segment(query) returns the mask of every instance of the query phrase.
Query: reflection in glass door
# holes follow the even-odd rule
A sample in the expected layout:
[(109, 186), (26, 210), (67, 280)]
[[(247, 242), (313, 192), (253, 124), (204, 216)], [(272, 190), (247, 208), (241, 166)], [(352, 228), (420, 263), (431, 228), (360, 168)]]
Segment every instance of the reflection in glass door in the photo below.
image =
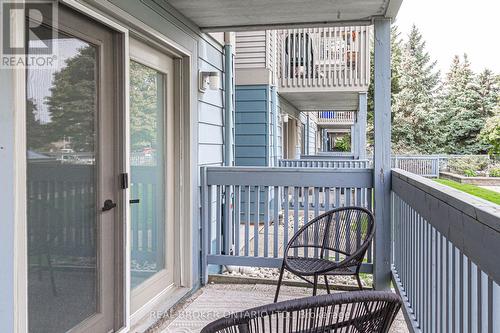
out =
[(131, 238), (131, 289), (135, 288), (155, 274), (165, 268), (165, 214), (164, 139), (164, 91), (165, 93), (163, 74), (153, 69), (132, 60), (130, 66), (130, 99), (131, 190), (131, 223), (132, 227)]
[(131, 183), (130, 192), (131, 237), (131, 308), (132, 314), (159, 294), (173, 286), (173, 259), (174, 241), (173, 237), (174, 207), (173, 178), (174, 172), (173, 107), (173, 59), (153, 48), (132, 38), (130, 44), (131, 61), (130, 66), (130, 176)]
[[(58, 66), (50, 69), (28, 68), (26, 73), (27, 180), (28, 272), (28, 319), (29, 331), (35, 333), (57, 333), (72, 330), (79, 332), (108, 332), (114, 328), (114, 272), (113, 268), (114, 248), (114, 211), (101, 212), (101, 198), (114, 199), (115, 190), (112, 179), (116, 178), (112, 151), (114, 146), (113, 123), (114, 101), (112, 61), (113, 33), (106, 28), (60, 5), (59, 29), (52, 40), (52, 28), (47, 26), (45, 35), (57, 44)], [(30, 38), (27, 42), (27, 54), (35, 56), (40, 41), (27, 34)]]

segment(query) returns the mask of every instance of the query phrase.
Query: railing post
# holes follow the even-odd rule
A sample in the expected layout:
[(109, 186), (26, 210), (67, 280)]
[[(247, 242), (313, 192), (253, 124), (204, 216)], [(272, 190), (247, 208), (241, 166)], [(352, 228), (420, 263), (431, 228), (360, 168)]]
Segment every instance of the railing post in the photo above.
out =
[(200, 180), (201, 182), (201, 209), (201, 238), (202, 242), (201, 247), (201, 282), (204, 286), (208, 281), (208, 271), (207, 256), (209, 252), (210, 241), (208, 231), (208, 225), (211, 221), (208, 221), (208, 212), (210, 204), (208, 198), (207, 173), (206, 167), (202, 167), (201, 170)]
[(359, 107), (357, 119), (358, 125), (359, 141), (358, 139), (359, 159), (366, 159), (366, 138), (367, 116), (367, 92), (363, 92), (359, 94)]
[(391, 241), (390, 211), (391, 177), (391, 108), (391, 50), (390, 46), (391, 32), (391, 19), (379, 18), (374, 20), (375, 33), (374, 70), (375, 91), (374, 100), (375, 104), (374, 119), (374, 133), (375, 137), (374, 146), (374, 209), (376, 229), (375, 239), (374, 286), (375, 290), (386, 290), (390, 289), (391, 273), (390, 261)]

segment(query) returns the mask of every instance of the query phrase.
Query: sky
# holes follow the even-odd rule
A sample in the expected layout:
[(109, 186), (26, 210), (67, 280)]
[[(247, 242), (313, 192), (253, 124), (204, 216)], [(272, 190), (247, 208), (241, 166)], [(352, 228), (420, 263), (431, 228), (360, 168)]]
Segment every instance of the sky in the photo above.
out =
[(427, 44), (427, 49), (433, 59), (438, 61), (437, 67), (441, 70), (442, 74), (447, 72), (451, 64), (454, 55), (467, 53), (473, 69), (478, 72), (487, 67), (500, 75), (500, 0), (403, 0), (396, 22), (402, 37), (406, 37), (413, 24), (417, 25)]

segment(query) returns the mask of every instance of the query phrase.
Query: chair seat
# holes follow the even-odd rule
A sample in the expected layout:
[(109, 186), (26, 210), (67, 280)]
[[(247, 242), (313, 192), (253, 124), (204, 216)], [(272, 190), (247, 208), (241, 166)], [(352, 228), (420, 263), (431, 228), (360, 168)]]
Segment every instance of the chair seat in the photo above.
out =
[(328, 270), (328, 272), (324, 275), (351, 275), (355, 274), (355, 267), (335, 267), (338, 265), (334, 262), (326, 259), (316, 258), (294, 257), (288, 257), (286, 261), (287, 266), (292, 270), (301, 275), (307, 275), (312, 276), (316, 272)]

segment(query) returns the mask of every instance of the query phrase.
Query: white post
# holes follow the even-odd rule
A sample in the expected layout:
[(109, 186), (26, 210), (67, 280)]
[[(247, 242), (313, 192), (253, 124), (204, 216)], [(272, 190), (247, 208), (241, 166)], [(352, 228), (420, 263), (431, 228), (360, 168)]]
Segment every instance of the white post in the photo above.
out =
[(358, 136), (359, 138), (358, 143), (359, 159), (366, 159), (366, 139), (367, 117), (367, 94), (368, 93), (364, 92), (359, 94), (359, 108), (357, 116), (358, 128)]
[[(26, 203), (26, 123), (25, 68), (14, 66), (10, 69), (0, 69), (0, 99), (2, 103), (0, 110), (0, 181), (1, 187), (0, 198), (0, 332), (11, 332), (20, 333), (27, 332), (27, 258)], [(16, 41), (24, 45), (24, 13), (17, 11), (10, 16), (11, 22), (11, 41)], [(2, 7), (0, 11), (0, 16), (4, 14)]]
[(391, 251), (390, 216), (391, 174), (391, 49), (390, 45), (391, 35), (391, 23), (390, 19), (381, 18), (374, 21), (375, 32), (374, 69), (375, 92), (374, 131), (375, 140), (374, 147), (374, 208), (376, 231), (374, 244), (375, 248), (374, 274), (374, 289), (379, 290), (386, 290), (390, 289), (391, 276), (390, 255)]

